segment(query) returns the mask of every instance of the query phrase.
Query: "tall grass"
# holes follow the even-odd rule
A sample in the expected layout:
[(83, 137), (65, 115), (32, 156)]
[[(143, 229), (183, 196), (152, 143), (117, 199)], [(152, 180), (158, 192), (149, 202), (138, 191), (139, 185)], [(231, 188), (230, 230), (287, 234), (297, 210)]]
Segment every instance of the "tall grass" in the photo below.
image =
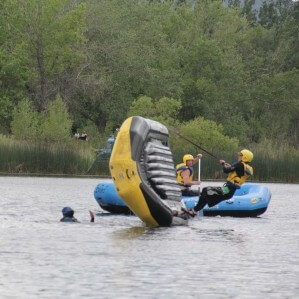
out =
[(254, 168), (255, 172), (254, 177), (255, 180), (266, 181), (297, 182), (299, 182), (299, 150), (294, 149), (284, 145), (277, 145), (269, 143), (258, 144), (252, 149), (255, 155), (254, 160), (252, 164)]
[[(74, 141), (68, 144), (46, 144), (30, 143), (16, 140), (12, 138), (0, 135), (0, 172), (9, 173), (46, 174), (57, 174), (80, 175), (86, 174), (93, 164), (96, 158), (96, 154), (88, 142)], [(250, 179), (259, 181), (299, 182), (299, 151), (292, 148), (281, 145), (276, 145), (269, 142), (264, 142), (263, 144), (255, 145), (250, 147), (254, 154), (254, 159), (251, 164), (254, 169), (254, 176)], [(201, 164), (201, 179), (218, 179), (225, 180), (226, 176), (223, 172), (221, 166), (218, 161), (203, 152), (203, 156)], [(90, 174), (105, 175), (109, 176), (108, 160), (103, 159), (98, 161)], [(214, 155), (231, 163), (237, 160), (236, 153), (229, 152), (229, 153), (213, 151)], [(186, 154), (183, 149), (174, 149), (173, 154), (175, 163), (181, 163), (183, 155)], [(190, 153), (195, 155), (199, 151), (195, 149)], [(197, 176), (197, 167), (195, 167), (195, 176)]]
[(72, 141), (71, 143), (63, 144), (27, 143), (29, 142), (15, 140), (9, 137), (3, 136), (0, 135), (0, 172), (11, 173), (28, 173), (51, 174), (85, 174), (94, 157), (92, 152), (89, 147), (81, 142)]
[[(251, 164), (254, 169), (254, 175), (249, 179), (255, 181), (262, 181), (299, 183), (299, 151), (289, 147), (281, 145), (272, 145), (274, 144), (264, 142), (263, 144), (255, 145), (251, 146), (250, 149), (254, 154), (254, 159)], [(221, 166), (217, 160), (202, 152), (203, 156), (201, 163), (201, 179), (221, 179), (225, 180), (226, 176), (223, 172)], [(231, 163), (235, 162), (237, 159), (237, 153), (220, 152), (214, 151), (213, 154), (217, 157)], [(173, 151), (175, 163), (181, 163), (183, 155), (186, 154), (181, 150), (177, 150)], [(196, 177), (198, 168), (194, 166), (195, 175)], [(199, 151), (195, 149), (193, 153), (194, 155)]]

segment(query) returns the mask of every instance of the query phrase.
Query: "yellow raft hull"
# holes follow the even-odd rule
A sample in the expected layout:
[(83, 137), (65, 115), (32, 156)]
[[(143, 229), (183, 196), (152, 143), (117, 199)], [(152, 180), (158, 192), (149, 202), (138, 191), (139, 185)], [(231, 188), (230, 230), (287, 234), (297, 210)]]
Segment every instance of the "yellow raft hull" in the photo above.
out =
[(176, 174), (171, 152), (168, 143), (168, 132), (167, 128), (158, 122), (136, 116), (127, 119), (122, 125), (118, 133), (109, 162), (110, 171), (118, 193), (132, 211), (143, 221), (149, 226), (153, 227), (162, 226), (170, 226), (174, 224), (186, 224), (186, 220), (174, 218), (173, 206), (177, 207), (181, 205), (181, 191), (176, 181)]

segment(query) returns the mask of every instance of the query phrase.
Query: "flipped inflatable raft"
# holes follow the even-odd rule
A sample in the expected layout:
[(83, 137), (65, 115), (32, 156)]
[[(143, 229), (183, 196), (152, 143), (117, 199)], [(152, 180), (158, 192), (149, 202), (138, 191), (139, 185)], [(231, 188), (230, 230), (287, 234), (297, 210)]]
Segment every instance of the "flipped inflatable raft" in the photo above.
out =
[[(176, 179), (176, 174), (172, 154), (169, 147), (168, 138), (168, 131), (166, 127), (158, 122), (136, 116), (127, 119), (122, 125), (117, 135), (110, 159), (109, 164), (110, 171), (118, 196), (122, 199), (132, 212), (148, 225), (154, 227), (187, 224), (187, 220), (173, 215), (178, 215), (181, 205), (181, 191)], [(112, 191), (107, 187), (106, 192)]]
[[(244, 217), (256, 217), (262, 214), (267, 210), (271, 197), (271, 193), (269, 189), (263, 185), (257, 184), (247, 183), (237, 190), (233, 198), (222, 202), (215, 206), (210, 208), (207, 205), (203, 210), (203, 216), (221, 216)], [(132, 212), (118, 194), (113, 181), (106, 181), (97, 185), (94, 191), (94, 197), (102, 209), (112, 213), (133, 214)], [(182, 199), (188, 209), (193, 209), (198, 200), (198, 196), (183, 196)]]

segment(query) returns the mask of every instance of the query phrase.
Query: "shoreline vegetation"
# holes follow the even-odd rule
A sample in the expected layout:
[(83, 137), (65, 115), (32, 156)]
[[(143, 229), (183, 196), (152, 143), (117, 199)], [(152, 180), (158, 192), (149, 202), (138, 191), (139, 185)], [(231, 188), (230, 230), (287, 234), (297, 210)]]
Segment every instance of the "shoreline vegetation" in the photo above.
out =
[[(0, 139), (0, 176), (41, 176), (95, 178), (109, 178), (108, 159), (104, 159), (100, 161), (96, 169), (89, 174), (88, 171), (96, 158), (96, 151), (90, 143), (72, 140), (67, 143), (56, 144), (40, 143), (30, 143), (3, 136)], [(263, 182), (299, 183), (299, 155), (298, 151), (289, 149), (268, 144), (268, 149), (266, 145), (257, 145), (251, 148), (254, 153), (255, 157), (252, 164), (255, 171), (252, 181)], [(221, 167), (216, 160), (203, 153), (203, 157), (201, 165), (201, 181), (209, 180), (220, 181), (225, 180), (225, 176), (222, 171)], [(236, 161), (235, 153), (214, 151), (215, 156), (223, 158), (229, 162)], [(174, 146), (173, 151), (174, 162), (179, 163), (182, 156), (185, 152)], [(197, 151), (190, 148), (189, 152), (195, 155)], [(195, 167), (195, 176), (197, 176), (197, 168)]]

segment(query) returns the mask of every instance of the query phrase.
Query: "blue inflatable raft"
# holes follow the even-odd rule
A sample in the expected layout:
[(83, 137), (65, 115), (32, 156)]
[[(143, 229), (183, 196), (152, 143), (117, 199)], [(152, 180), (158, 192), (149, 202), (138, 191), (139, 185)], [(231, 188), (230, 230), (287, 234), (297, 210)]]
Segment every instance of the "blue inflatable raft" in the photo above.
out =
[(129, 209), (125, 203), (119, 196), (117, 192), (114, 184), (113, 181), (106, 181), (97, 185), (94, 191), (94, 197), (97, 202), (102, 209), (111, 213), (124, 214), (133, 214), (131, 210)]
[[(221, 216), (244, 217), (256, 217), (262, 214), (267, 210), (271, 197), (271, 192), (267, 187), (259, 184), (250, 183), (246, 183), (239, 189), (235, 193), (234, 197), (231, 199), (223, 201), (217, 205), (210, 208), (207, 205), (203, 210), (203, 216)], [(101, 208), (111, 213), (126, 214), (133, 214), (124, 202), (119, 196), (115, 188), (113, 181), (106, 181), (97, 185), (94, 191), (94, 196)], [(183, 196), (182, 199), (188, 209), (193, 209), (198, 200), (198, 196)]]
[[(269, 189), (263, 185), (250, 183), (245, 183), (247, 184), (242, 185), (240, 189), (237, 189), (234, 195), (231, 199), (223, 201), (216, 205), (210, 208), (207, 205), (203, 210), (204, 216), (221, 216), (244, 217), (256, 217), (262, 214), (266, 211), (270, 201), (271, 197), (271, 193)], [(183, 201), (188, 209), (192, 209), (196, 204), (199, 198), (195, 197), (183, 197)]]

